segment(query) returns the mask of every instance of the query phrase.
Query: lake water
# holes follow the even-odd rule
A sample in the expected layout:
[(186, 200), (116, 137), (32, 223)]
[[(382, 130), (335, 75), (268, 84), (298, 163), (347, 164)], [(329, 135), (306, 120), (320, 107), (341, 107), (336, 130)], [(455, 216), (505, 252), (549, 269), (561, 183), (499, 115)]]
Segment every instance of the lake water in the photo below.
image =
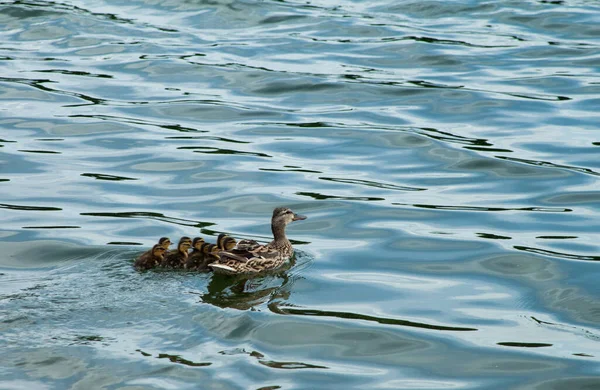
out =
[[(0, 389), (600, 389), (600, 19), (598, 1), (338, 1), (139, 1), (93, 0), (46, 2), (33, 0), (0, 2), (0, 246)], [(201, 236), (212, 242), (221, 231), (239, 238), (270, 240), (270, 215), (275, 206), (287, 206), (309, 218), (287, 227), (297, 252), (295, 262), (284, 272), (247, 279), (181, 272), (136, 272), (132, 261), (160, 237)]]

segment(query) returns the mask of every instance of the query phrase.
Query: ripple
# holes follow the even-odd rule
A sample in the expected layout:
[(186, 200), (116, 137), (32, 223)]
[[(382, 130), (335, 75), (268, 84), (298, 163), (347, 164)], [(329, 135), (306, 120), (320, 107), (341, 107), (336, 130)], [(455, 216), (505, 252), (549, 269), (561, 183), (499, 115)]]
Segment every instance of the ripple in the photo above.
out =
[(110, 213), (104, 212), (92, 212), (80, 213), (80, 215), (85, 216), (105, 217), (114, 218), (138, 218), (156, 220), (173, 223), (184, 226), (190, 226), (202, 228), (214, 225), (214, 223), (206, 222), (201, 222), (185, 219), (165, 216), (164, 214), (151, 212), (139, 212), (133, 211), (131, 212), (114, 212)]
[(120, 176), (104, 174), (88, 173), (84, 173), (80, 176), (86, 177), (90, 177), (94, 178), (98, 180), (117, 181), (138, 180), (140, 179), (136, 178), (132, 178)]
[(338, 312), (310, 309), (306, 309), (278, 306), (274, 304), (270, 304), (269, 307), (273, 312), (280, 314), (287, 314), (307, 316), (328, 317), (356, 320), (371, 321), (387, 325), (396, 325), (410, 327), (414, 327), (444, 331), (477, 331), (478, 329), (473, 328), (451, 327), (428, 324), (396, 319), (375, 317), (371, 316), (345, 312)]
[(476, 206), (465, 206), (437, 205), (415, 204), (411, 204), (413, 205), (398, 203), (392, 203), (393, 205), (408, 206), (419, 208), (442, 210), (465, 211), (499, 212), (508, 211), (544, 212), (545, 213), (561, 213), (572, 212), (572, 209), (564, 208), (531, 207), (515, 208), (492, 207)]
[(28, 206), (18, 205), (4, 204), (0, 204), (0, 208), (4, 208), (13, 210), (34, 211), (60, 211), (63, 209), (61, 208), (54, 207), (36, 206)]
[(594, 261), (600, 261), (600, 256), (579, 255), (577, 254), (569, 253), (554, 251), (538, 248), (525, 246), (515, 246), (514, 248), (518, 250), (528, 252), (540, 254), (555, 257), (575, 260)]
[(497, 345), (510, 347), (529, 348), (538, 348), (549, 347), (553, 346), (553, 344), (543, 343), (535, 343), (515, 342), (498, 342)]
[(47, 154), (63, 154), (60, 152), (53, 151), (47, 150), (20, 150), (18, 151), (28, 153)]
[(310, 197), (316, 200), (320, 200), (337, 199), (342, 200), (365, 201), (382, 201), (386, 198), (372, 197), (351, 197), (343, 196), (327, 195), (318, 193), (308, 192), (298, 192), (295, 194), (302, 196)]
[(425, 191), (425, 188), (417, 188), (401, 186), (393, 185), (394, 184), (379, 183), (374, 181), (354, 179), (335, 178), (329, 177), (319, 177), (319, 179), (329, 181), (348, 184), (355, 184), (362, 185), (379, 188), (395, 190), (404, 191)]

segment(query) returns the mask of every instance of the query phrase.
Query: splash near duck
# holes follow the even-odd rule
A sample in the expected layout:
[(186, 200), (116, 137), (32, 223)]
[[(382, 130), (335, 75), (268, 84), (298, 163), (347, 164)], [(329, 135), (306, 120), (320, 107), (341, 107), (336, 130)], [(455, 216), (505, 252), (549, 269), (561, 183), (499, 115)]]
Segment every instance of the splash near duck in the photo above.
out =
[(262, 245), (253, 240), (242, 240), (229, 249), (225, 249), (225, 236), (219, 240), (220, 245), (223, 249), (218, 252), (218, 260), (208, 265), (216, 273), (234, 275), (242, 274), (248, 275), (275, 270), (284, 265), (293, 255), (294, 251), (292, 246), (285, 233), (286, 226), (291, 222), (306, 219), (306, 216), (300, 215), (285, 207), (278, 207), (273, 212), (271, 223), (271, 227), (274, 239), (268, 244)]

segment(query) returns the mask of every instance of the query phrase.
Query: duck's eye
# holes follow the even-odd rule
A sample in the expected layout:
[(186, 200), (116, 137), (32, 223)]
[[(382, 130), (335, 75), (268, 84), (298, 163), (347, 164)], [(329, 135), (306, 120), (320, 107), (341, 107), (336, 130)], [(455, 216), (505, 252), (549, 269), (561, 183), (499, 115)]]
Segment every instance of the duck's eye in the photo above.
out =
[(287, 209), (286, 214), (292, 214), (294, 213), (290, 210), (288, 210)]

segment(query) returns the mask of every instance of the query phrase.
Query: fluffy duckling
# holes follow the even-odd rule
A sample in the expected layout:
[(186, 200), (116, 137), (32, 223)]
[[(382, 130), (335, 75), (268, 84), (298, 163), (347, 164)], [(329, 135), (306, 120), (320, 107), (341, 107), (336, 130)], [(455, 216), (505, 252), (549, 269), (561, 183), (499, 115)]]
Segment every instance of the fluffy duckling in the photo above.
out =
[(282, 207), (278, 207), (273, 212), (271, 223), (271, 227), (274, 238), (273, 241), (266, 245), (261, 245), (255, 241), (251, 240), (242, 240), (232, 250), (221, 250), (219, 254), (219, 260), (209, 265), (215, 273), (232, 274), (254, 274), (266, 271), (274, 270), (280, 267), (293, 255), (294, 251), (292, 246), (285, 233), (286, 226), (291, 222), (306, 219), (306, 217), (301, 215), (296, 214), (288, 208)]
[(217, 238), (216, 246), (220, 248), (222, 248), (222, 242), (225, 237), (227, 237), (227, 234), (223, 233), (220, 233)]
[(205, 254), (210, 256), (214, 256), (218, 257), (218, 252), (219, 254), (220, 250), (218, 246), (214, 244), (208, 244), (203, 246), (202, 250)]
[(171, 245), (171, 242), (169, 238), (167, 237), (161, 237), (158, 242), (158, 244), (162, 246), (165, 250), (165, 251), (169, 250), (169, 246)]
[(217, 243), (217, 247), (221, 250), (230, 250), (236, 247), (236, 240), (233, 238), (223, 233), (222, 233), (218, 236)]
[[(161, 237), (158, 241), (158, 245), (162, 246), (165, 250), (165, 255), (171, 243), (170, 239), (167, 237)], [(154, 248), (150, 248), (150, 249), (146, 251), (143, 255), (147, 255), (149, 256), (151, 255)]]
[(208, 262), (208, 258), (203, 251), (203, 247), (207, 245), (202, 237), (196, 237), (192, 242), (193, 251), (189, 255), (187, 260), (185, 264), (185, 268), (189, 270), (206, 271), (210, 270), (207, 266)]
[(183, 268), (188, 258), (188, 250), (191, 245), (191, 239), (188, 237), (182, 237), (179, 241), (178, 246), (176, 251), (171, 251), (165, 256), (161, 266), (165, 268)]
[(151, 250), (146, 252), (139, 257), (136, 261), (134, 265), (137, 269), (141, 270), (145, 270), (154, 268), (161, 264), (164, 258), (165, 248), (159, 244), (155, 244)]

